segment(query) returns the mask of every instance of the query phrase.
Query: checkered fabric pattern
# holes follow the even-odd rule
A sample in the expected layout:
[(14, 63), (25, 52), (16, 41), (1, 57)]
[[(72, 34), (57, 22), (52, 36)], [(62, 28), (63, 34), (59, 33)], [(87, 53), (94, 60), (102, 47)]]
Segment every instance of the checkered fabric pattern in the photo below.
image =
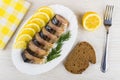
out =
[(30, 7), (30, 3), (24, 0), (0, 0), (0, 49), (3, 49), (6, 45), (7, 43), (14, 33), (16, 29), (21, 21), (23, 17), (26, 13), (29, 7)]

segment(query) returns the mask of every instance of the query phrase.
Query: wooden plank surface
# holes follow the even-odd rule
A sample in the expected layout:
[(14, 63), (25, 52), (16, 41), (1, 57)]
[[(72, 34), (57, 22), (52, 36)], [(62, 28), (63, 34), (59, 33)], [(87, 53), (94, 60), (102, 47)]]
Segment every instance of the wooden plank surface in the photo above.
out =
[[(42, 74), (40, 75), (32, 76), (24, 74), (18, 71), (15, 67), (12, 62), (11, 55), (11, 46), (12, 46), (15, 35), (13, 37), (8, 44), (8, 45), (5, 50), (0, 51), (0, 80), (119, 80), (120, 74), (120, 4), (120, 0), (111, 0), (107, 1), (103, 0), (27, 0), (32, 3), (32, 5), (28, 13), (25, 17), (22, 23), (19, 27), (18, 29), (19, 31), (19, 29), (25, 21), (25, 20), (29, 18), (29, 16), (33, 14), (35, 10), (42, 6), (54, 4), (60, 4), (64, 5), (68, 7), (72, 10), (74, 11), (78, 18), (79, 26), (78, 36), (76, 42), (76, 43), (82, 41), (87, 41), (92, 44), (95, 49), (97, 58), (97, 63), (94, 65), (90, 65), (88, 69), (82, 74), (77, 75), (73, 74), (70, 73), (65, 70), (62, 62), (56, 67), (50, 71)], [(103, 19), (103, 14), (105, 9), (105, 5), (108, 3), (110, 3), (115, 5), (115, 8), (113, 16), (113, 25), (110, 30), (109, 49), (109, 58), (108, 56), (109, 61), (109, 65), (108, 70), (106, 73), (102, 73), (100, 70), (100, 68), (101, 60), (104, 48), (105, 33), (105, 29), (103, 25), (97, 30), (93, 32), (88, 32), (82, 29), (81, 22), (81, 18), (84, 12), (89, 11), (94, 11), (100, 14), (100, 15)]]

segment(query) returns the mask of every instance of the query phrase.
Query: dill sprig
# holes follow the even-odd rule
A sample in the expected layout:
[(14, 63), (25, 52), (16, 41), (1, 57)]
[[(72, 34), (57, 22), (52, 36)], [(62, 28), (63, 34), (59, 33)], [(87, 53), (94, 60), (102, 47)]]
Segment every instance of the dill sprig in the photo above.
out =
[(48, 62), (60, 56), (61, 49), (65, 41), (69, 40), (69, 39), (71, 35), (70, 36), (70, 31), (67, 32), (61, 35), (58, 41), (57, 40), (57, 44), (55, 48), (53, 48), (47, 57), (47, 62)]
[(70, 36), (70, 31), (66, 32), (66, 33), (61, 35), (61, 36), (57, 42), (57, 43), (61, 43), (65, 41), (69, 40)]

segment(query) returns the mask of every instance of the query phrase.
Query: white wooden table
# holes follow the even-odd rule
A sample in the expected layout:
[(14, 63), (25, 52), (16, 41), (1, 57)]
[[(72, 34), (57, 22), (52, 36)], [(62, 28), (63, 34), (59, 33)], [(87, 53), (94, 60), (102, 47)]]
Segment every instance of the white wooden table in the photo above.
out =
[[(78, 17), (79, 25), (78, 37), (77, 38), (76, 43), (82, 41), (87, 41), (92, 44), (95, 49), (97, 58), (97, 63), (94, 65), (90, 65), (88, 69), (82, 74), (77, 75), (73, 74), (70, 73), (65, 70), (62, 62), (56, 67), (50, 71), (39, 75), (32, 76), (24, 74), (18, 71), (13, 64), (11, 58), (11, 46), (12, 46), (15, 35), (13, 37), (8, 44), (8, 45), (5, 50), (1, 51), (0, 52), (0, 80), (119, 80), (120, 76), (120, 0), (111, 0), (107, 1), (103, 0), (27, 0), (29, 1), (33, 4), (32, 5), (28, 13), (25, 17), (22, 23), (19, 27), (21, 27), (24, 22), (29, 16), (33, 14), (35, 10), (39, 8), (41, 6), (46, 5), (57, 4), (61, 4), (66, 6), (73, 10), (77, 16)], [(103, 25), (97, 30), (93, 32), (88, 32), (83, 29), (82, 30), (81, 21), (81, 17), (85, 11), (94, 11), (100, 14), (101, 18), (102, 17), (105, 9), (105, 6), (108, 2), (111, 3), (115, 4), (115, 8), (113, 16), (113, 25), (111, 28), (110, 32), (109, 49), (109, 67), (107, 72), (106, 73), (102, 73), (100, 70), (100, 68), (101, 60), (104, 49), (105, 33), (105, 29)]]

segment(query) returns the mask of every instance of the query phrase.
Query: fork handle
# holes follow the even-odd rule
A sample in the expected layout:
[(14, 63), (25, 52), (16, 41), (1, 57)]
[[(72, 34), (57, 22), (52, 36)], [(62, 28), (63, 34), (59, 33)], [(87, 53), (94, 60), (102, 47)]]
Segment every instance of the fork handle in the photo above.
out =
[(105, 73), (107, 69), (107, 59), (108, 55), (107, 57), (108, 51), (108, 43), (109, 35), (109, 31), (108, 29), (106, 35), (105, 48), (104, 53), (102, 58), (101, 69), (102, 72)]

